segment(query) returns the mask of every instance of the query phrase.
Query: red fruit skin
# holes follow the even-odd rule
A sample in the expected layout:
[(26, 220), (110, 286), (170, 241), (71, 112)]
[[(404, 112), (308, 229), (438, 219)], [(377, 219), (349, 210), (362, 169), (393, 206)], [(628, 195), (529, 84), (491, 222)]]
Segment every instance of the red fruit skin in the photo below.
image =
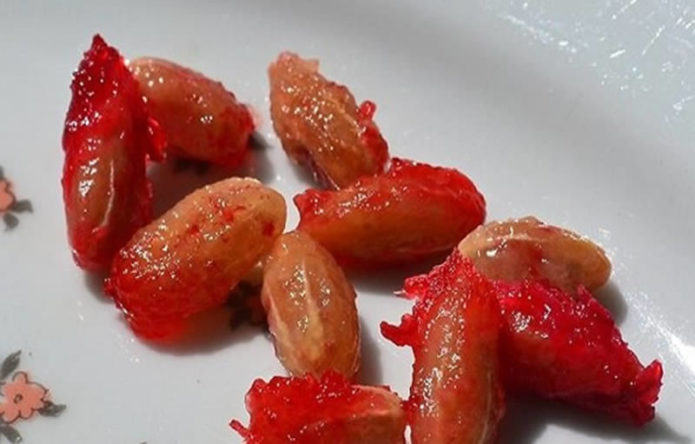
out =
[(227, 90), (222, 84), (194, 71), (169, 61), (155, 58), (139, 58), (131, 61), (128, 66), (138, 82), (143, 98), (148, 110), (161, 127), (168, 142), (166, 149), (167, 154), (217, 164), (228, 167), (237, 167), (246, 157), (249, 139), (254, 129), (253, 119), (247, 106), (237, 101), (235, 95)]
[(534, 394), (550, 399), (559, 399), (639, 426), (651, 421), (655, 414), (654, 404), (658, 399), (663, 371), (661, 364), (656, 360), (645, 368), (622, 338), (609, 312), (583, 287), (578, 287), (576, 301), (572, 296), (541, 281), (535, 282), (526, 281), (521, 283), (497, 283), (500, 304), (506, 324), (503, 335), (502, 350), (505, 383), (510, 389)]
[(286, 210), (284, 200), (280, 194), (251, 179), (229, 178), (201, 188), (188, 195), (162, 216), (136, 232), (124, 247), (115, 256), (106, 289), (123, 312), (131, 327), (140, 337), (151, 340), (175, 340), (184, 331), (187, 319), (194, 315), (224, 304), (230, 292), (270, 249), (274, 241), (285, 228)]
[(368, 267), (400, 264), (418, 260), (449, 250), (468, 233), (485, 220), (485, 201), (471, 180), (457, 170), (430, 166), (402, 159), (394, 158), (388, 171), (381, 175), (373, 177), (364, 177), (345, 189), (334, 191), (309, 190), (293, 198), (300, 214), (298, 229), (307, 233), (329, 250), (342, 265), (357, 267)]
[[(501, 353), (504, 385), (507, 389), (536, 395), (544, 398), (560, 400), (637, 425), (642, 425), (654, 418), (654, 404), (658, 398), (663, 372), (661, 364), (656, 360), (645, 368), (623, 340), (609, 312), (583, 287), (578, 288), (576, 299), (564, 291), (551, 287), (544, 281), (527, 281), (513, 284), (495, 280), (494, 284), (502, 314)], [(403, 292), (406, 297), (420, 297), (429, 293), (431, 284), (427, 274), (406, 279)], [(455, 251), (451, 257), (461, 255)]]
[(318, 182), (327, 187), (337, 189), (346, 187), (362, 176), (374, 175), (382, 172), (388, 159), (388, 147), (373, 119), (377, 106), (369, 100), (358, 106), (353, 96), (346, 87), (328, 80), (318, 72), (318, 61), (302, 59), (294, 53), (284, 52), (269, 67), (271, 114), (275, 130), (288, 156), (296, 162), (311, 169)]
[(336, 372), (328, 371), (319, 380), (311, 375), (300, 377), (274, 377), (268, 382), (256, 379), (246, 396), (246, 405), (251, 418), (248, 429), (234, 419), (229, 425), (239, 433), (247, 444), (279, 444), (283, 443), (312, 444), (404, 444), (405, 416), (400, 399), (386, 387), (372, 387), (353, 385), (343, 376)]
[(65, 155), (62, 183), (69, 242), (77, 265), (88, 270), (107, 270), (115, 253), (136, 230), (151, 219), (151, 187), (146, 177), (146, 151), (156, 152), (158, 136), (142, 105), (136, 84), (117, 50), (107, 45), (97, 34), (74, 75), (71, 87), (72, 98), (66, 117), (62, 142)]
[(396, 327), (385, 323), (381, 324), (382, 334), (397, 345), (412, 347), (414, 355), (413, 378), (409, 402), (413, 443), (494, 443), (498, 425), (505, 412), (504, 394), (501, 383), (498, 344), (501, 321), (493, 284), (477, 273), (471, 263), (457, 255), (451, 257), (443, 264), (433, 269), (425, 279), (426, 287), (419, 286), (420, 293), (411, 314), (403, 316), (400, 326)]

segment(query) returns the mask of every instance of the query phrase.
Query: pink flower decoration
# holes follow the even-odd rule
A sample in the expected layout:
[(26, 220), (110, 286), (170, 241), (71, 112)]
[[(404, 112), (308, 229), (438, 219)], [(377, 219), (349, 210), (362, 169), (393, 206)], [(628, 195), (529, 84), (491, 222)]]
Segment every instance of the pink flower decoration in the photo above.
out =
[(26, 419), (30, 418), (36, 411), (44, 407), (46, 402), (47, 390), (39, 384), (30, 381), (27, 374), (24, 371), (15, 373), (11, 382), (0, 385), (0, 395), (2, 395), (2, 401), (0, 401), (0, 416), (4, 422), (11, 424), (19, 418)]
[(15, 197), (11, 189), (11, 184), (5, 179), (0, 179), (0, 213), (1, 213), (9, 209), (11, 205), (15, 202)]

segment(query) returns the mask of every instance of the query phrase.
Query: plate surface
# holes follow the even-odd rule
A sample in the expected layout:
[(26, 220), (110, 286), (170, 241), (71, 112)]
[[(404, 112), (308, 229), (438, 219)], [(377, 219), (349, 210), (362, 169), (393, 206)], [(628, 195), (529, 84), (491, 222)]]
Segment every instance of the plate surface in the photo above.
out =
[[(325, 74), (350, 86), (357, 99), (373, 99), (379, 106), (376, 118), (395, 155), (459, 168), (473, 178), (488, 198), (489, 220), (530, 214), (588, 235), (603, 244), (614, 261), (614, 276), (605, 293), (627, 339), (644, 362), (661, 358), (666, 374), (656, 421), (640, 432), (551, 404), (512, 400), (502, 434), (502, 443), (691, 442), (695, 435), (695, 322), (694, 233), (695, 213), (695, 9), (685, 0), (626, 0), (552, 1), (481, 0), (468, 2), (358, 1), (351, 2), (269, 1), (46, 2), (5, 0), (0, 2), (0, 163), (17, 199), (30, 199), (34, 212), (20, 206), (7, 219), (14, 228), (0, 231), (0, 359), (21, 349), (20, 364), (10, 377), (27, 380), (39, 400), (47, 388), (54, 402), (68, 407), (57, 416), (15, 421), (11, 426), (28, 444), (45, 442), (156, 443), (226, 443), (239, 441), (226, 425), (231, 417), (246, 419), (242, 398), (254, 378), (283, 374), (269, 341), (257, 328), (228, 329), (225, 313), (213, 317), (202, 336), (174, 347), (154, 347), (135, 339), (110, 303), (100, 296), (98, 282), (73, 266), (66, 243), (60, 185), (62, 158), (60, 139), (71, 73), (96, 31), (128, 56), (154, 55), (174, 60), (219, 79), (258, 112), (268, 149), (257, 151), (249, 169), (289, 198), (307, 187), (307, 181), (290, 166), (269, 124), (266, 67), (281, 49), (320, 58)], [(391, 295), (407, 271), (355, 277), (365, 342), (362, 382), (391, 384), (401, 395), (408, 393), (411, 359), (409, 351), (392, 346), (377, 334), (380, 320), (397, 320), (410, 304)], [(190, 188), (215, 178), (167, 164), (152, 171), (162, 209)], [(292, 208), (288, 228), (298, 220)]]

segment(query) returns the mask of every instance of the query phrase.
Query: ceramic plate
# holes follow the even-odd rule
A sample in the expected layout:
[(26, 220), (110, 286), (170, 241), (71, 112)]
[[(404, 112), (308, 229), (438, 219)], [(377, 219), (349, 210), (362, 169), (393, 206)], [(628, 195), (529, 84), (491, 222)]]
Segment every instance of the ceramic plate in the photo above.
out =
[[(171, 59), (219, 79), (258, 112), (266, 148), (255, 151), (247, 170), (289, 197), (308, 187), (307, 179), (290, 166), (269, 124), (266, 67), (279, 51), (289, 49), (321, 60), (323, 72), (350, 87), (358, 99), (373, 99), (379, 106), (376, 118), (394, 154), (461, 169), (474, 179), (488, 200), (489, 220), (532, 214), (590, 236), (604, 246), (614, 262), (614, 275), (604, 292), (627, 340), (644, 362), (662, 359), (666, 373), (656, 421), (639, 431), (553, 404), (511, 399), (501, 438), (502, 443), (689, 442), (695, 437), (695, 305), (693, 294), (695, 199), (695, 8), (686, 0), (590, 0), (581, 2), (549, 0), (484, 0), (464, 2), (368, 1), (172, 1), (50, 2), (2, 0), (0, 6), (0, 214), (0, 345), (0, 359), (7, 358), (3, 403), (8, 404), (8, 382), (27, 399), (1, 428), (0, 444), (11, 438), (28, 443), (239, 443), (227, 424), (232, 417), (246, 420), (243, 397), (254, 378), (283, 374), (267, 337), (256, 327), (229, 328), (227, 312), (213, 314), (200, 335), (175, 346), (155, 346), (136, 340), (112, 305), (101, 296), (98, 279), (85, 274), (73, 264), (66, 241), (60, 183), (62, 162), (61, 135), (71, 74), (96, 31), (128, 56), (153, 55)], [(408, 393), (411, 353), (388, 344), (377, 331), (380, 320), (396, 321), (410, 304), (391, 295), (405, 275), (418, 269), (353, 277), (358, 291), (364, 344), (361, 382), (392, 385), (401, 395)], [(150, 171), (158, 194), (158, 212), (196, 186), (220, 177), (220, 171), (201, 172), (171, 162)], [(298, 220), (292, 208), (288, 228)]]

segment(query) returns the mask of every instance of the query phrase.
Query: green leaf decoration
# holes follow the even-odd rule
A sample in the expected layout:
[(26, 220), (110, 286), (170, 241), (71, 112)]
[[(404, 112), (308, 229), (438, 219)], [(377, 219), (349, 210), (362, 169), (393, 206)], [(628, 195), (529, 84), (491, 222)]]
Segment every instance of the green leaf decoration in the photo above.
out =
[(0, 367), (0, 380), (4, 380), (6, 378), (18, 368), (20, 361), (21, 350), (15, 352), (11, 354), (5, 358)]
[(11, 207), (10, 209), (15, 212), (21, 213), (24, 212), (28, 212), (33, 213), (33, 207), (32, 202), (26, 199), (22, 199), (24, 200), (19, 200), (14, 203)]
[(18, 224), (19, 223), (19, 219), (14, 215), (8, 212), (3, 215), (3, 220), (7, 228), (5, 229), (11, 229), (15, 228)]
[(4, 436), (8, 439), (11, 444), (17, 444), (22, 442), (22, 438), (18, 431), (12, 427), (8, 425), (0, 426), (0, 436)]
[(62, 404), (56, 404), (50, 401), (45, 401), (44, 407), (38, 410), (38, 413), (43, 416), (54, 417), (58, 416), (66, 409), (66, 405)]

